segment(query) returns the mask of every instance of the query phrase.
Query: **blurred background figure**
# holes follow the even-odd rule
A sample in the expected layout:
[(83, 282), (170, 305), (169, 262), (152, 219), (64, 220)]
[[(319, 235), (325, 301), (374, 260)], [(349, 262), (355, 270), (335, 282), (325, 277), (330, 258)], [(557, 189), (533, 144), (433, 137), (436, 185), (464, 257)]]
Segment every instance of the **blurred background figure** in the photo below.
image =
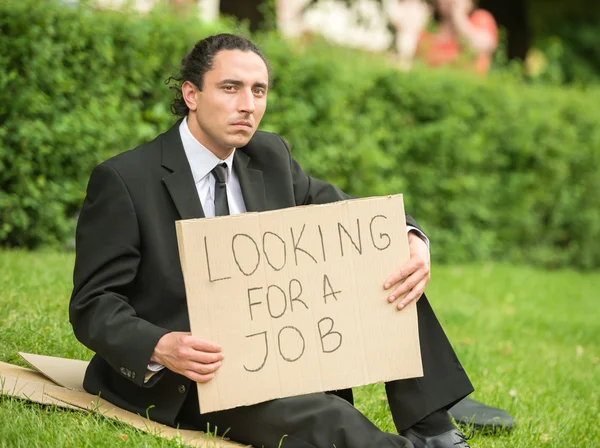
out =
[(411, 69), (415, 57), (433, 67), (448, 65), (463, 67), (474, 70), (477, 74), (485, 75), (489, 70), (493, 53), (498, 43), (498, 30), (493, 15), (482, 9), (475, 9), (474, 0), (433, 0), (430, 4), (420, 0), (391, 0), (387, 8), (390, 20), (397, 30), (396, 49), (401, 69)]
[(293, 38), (303, 35), (321, 35), (331, 42), (350, 47), (361, 48), (368, 51), (379, 52), (387, 51), (390, 45), (390, 34), (387, 28), (388, 22), (387, 16), (377, 1), (370, 0), (276, 0), (277, 27), (283, 36)]

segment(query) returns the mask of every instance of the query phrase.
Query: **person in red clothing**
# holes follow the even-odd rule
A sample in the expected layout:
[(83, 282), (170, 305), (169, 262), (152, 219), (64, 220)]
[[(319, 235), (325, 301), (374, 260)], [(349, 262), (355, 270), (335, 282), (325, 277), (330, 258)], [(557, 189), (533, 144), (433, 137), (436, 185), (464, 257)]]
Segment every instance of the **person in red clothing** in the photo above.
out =
[[(492, 55), (498, 44), (498, 31), (496, 23), (492, 15), (483, 9), (474, 9), (474, 2), (470, 0), (433, 0), (432, 5), (420, 0), (395, 0), (388, 9), (390, 20), (397, 29), (396, 47), (401, 67), (409, 70), (415, 57), (424, 61), (430, 66), (435, 67), (449, 65), (468, 68), (484, 76), (490, 68)], [(425, 29), (432, 15), (436, 20), (429, 31)]]

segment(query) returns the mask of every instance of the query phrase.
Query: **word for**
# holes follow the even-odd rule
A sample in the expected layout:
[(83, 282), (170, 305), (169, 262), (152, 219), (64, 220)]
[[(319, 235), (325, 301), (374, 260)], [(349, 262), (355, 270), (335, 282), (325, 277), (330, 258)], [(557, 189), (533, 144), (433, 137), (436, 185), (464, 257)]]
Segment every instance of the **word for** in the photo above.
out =
[[(294, 302), (297, 307), (301, 306), (306, 309), (310, 309), (305, 301), (300, 298), (303, 292), (303, 287), (301, 282), (297, 279), (293, 278), (289, 282), (286, 290), (277, 285), (270, 285), (266, 287), (252, 287), (247, 289), (247, 294), (250, 318), (254, 321), (254, 316), (252, 307), (256, 307), (262, 304), (266, 303), (268, 312), (271, 318), (277, 319), (283, 316), (288, 309), (288, 303), (290, 312), (294, 312)], [(325, 304), (328, 304), (328, 299), (332, 298), (338, 302), (338, 295), (343, 291), (339, 290), (335, 291), (331, 283), (327, 274), (323, 274), (323, 299)], [(257, 300), (260, 296), (263, 300)]]

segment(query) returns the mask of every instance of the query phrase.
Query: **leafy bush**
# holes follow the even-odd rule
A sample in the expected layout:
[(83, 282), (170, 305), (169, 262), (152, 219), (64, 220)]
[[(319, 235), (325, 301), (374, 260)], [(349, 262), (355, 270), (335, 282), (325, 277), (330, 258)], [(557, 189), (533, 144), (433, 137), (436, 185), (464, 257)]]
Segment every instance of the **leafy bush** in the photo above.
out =
[(600, 48), (598, 44), (598, 28), (600, 24), (600, 10), (587, 0), (530, 0), (530, 15), (529, 20), (533, 38), (533, 47), (543, 55), (539, 72), (534, 74), (533, 80), (537, 82), (594, 85), (600, 84)]
[[(294, 155), (309, 174), (331, 181), (352, 194), (364, 196), (404, 192), (408, 211), (419, 220), (431, 239), (434, 259), (447, 262), (499, 259), (555, 266), (600, 267), (600, 246), (593, 244), (600, 236), (600, 91), (523, 84), (507, 76), (497, 75), (486, 80), (444, 71), (401, 73), (380, 56), (333, 47), (318, 40), (307, 43), (282, 41), (275, 33), (255, 37), (271, 61), (274, 80), (262, 129), (279, 133), (291, 144)], [(84, 7), (67, 8), (49, 0), (41, 6), (33, 0), (10, 1), (0, 5), (1, 54), (0, 63), (0, 242), (5, 245), (33, 247), (65, 241), (72, 233), (73, 218), (81, 203), (89, 174), (93, 166), (110, 155), (127, 150), (167, 129), (174, 121), (168, 110), (172, 94), (163, 82), (176, 71), (180, 59), (197, 39), (223, 29), (223, 25), (207, 25), (194, 20), (175, 19), (163, 11), (144, 16), (131, 13), (93, 12)]]
[(168, 100), (170, 94), (164, 85), (165, 74), (176, 69), (182, 56), (196, 39), (214, 31), (208, 26), (199, 27), (196, 21), (179, 21), (160, 10), (147, 17), (110, 11), (96, 12), (85, 6), (65, 6), (56, 1), (12, 0), (0, 4), (0, 186), (0, 241), (7, 245), (32, 247), (64, 241), (73, 231), (72, 217), (80, 206), (90, 168), (109, 156), (127, 149), (153, 137), (171, 121)]

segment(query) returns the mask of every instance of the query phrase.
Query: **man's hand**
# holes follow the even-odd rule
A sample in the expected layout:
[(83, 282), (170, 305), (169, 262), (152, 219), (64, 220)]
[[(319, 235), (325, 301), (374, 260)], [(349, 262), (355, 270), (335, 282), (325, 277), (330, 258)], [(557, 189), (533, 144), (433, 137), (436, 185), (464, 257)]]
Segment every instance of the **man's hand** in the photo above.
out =
[(195, 382), (204, 383), (209, 381), (215, 376), (214, 373), (221, 365), (224, 357), (222, 353), (219, 345), (206, 341), (195, 338), (189, 333), (183, 332), (172, 332), (164, 335), (158, 342), (151, 357), (151, 361), (157, 362), (172, 371), (185, 376)]
[(397, 305), (397, 309), (401, 310), (413, 300), (417, 300), (421, 297), (430, 278), (430, 258), (429, 249), (426, 243), (414, 232), (409, 232), (408, 239), (410, 255), (410, 259), (406, 264), (393, 274), (387, 278), (384, 284), (384, 289), (392, 291), (388, 297), (389, 303), (394, 303), (398, 299), (403, 297)]

